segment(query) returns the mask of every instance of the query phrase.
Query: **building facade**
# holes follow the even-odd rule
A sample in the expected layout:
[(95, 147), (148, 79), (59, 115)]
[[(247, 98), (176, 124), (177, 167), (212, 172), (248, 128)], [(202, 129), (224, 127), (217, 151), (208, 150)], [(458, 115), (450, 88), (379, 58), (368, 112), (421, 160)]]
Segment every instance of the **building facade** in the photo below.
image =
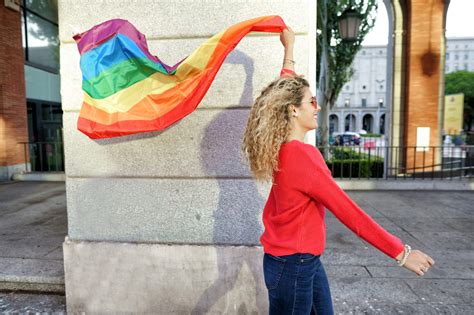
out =
[(474, 71), (474, 37), (462, 37), (458, 38), (448, 38), (446, 44), (445, 71), (445, 73), (449, 73), (462, 70), (469, 71)]
[[(387, 45), (373, 45), (362, 47), (354, 59), (353, 66), (355, 72), (351, 80), (344, 85), (332, 110), (329, 117), (329, 133), (349, 131), (357, 132), (362, 129), (370, 133), (386, 134), (389, 113), (390, 109), (387, 105), (386, 97), (387, 93)], [(474, 37), (470, 38), (448, 38), (446, 42), (446, 54), (445, 73), (448, 73), (461, 70), (474, 71)]]
[(30, 0), (8, 1), (0, 6), (0, 37), (3, 48), (0, 52), (0, 108), (3, 118), (0, 122), (0, 180), (10, 180), (15, 173), (35, 171), (64, 171), (62, 147), (62, 114), (60, 92), (58, 22), (58, 8), (57, 1), (53, 0), (36, 1)]

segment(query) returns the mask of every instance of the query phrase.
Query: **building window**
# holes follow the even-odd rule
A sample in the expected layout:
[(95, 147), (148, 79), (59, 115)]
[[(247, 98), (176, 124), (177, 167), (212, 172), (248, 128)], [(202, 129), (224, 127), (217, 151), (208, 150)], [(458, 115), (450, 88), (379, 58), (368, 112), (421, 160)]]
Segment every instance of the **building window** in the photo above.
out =
[(384, 86), (381, 84), (380, 86), (379, 84), (379, 89), (382, 90), (383, 90)]
[(364, 91), (366, 89), (366, 85), (363, 85), (362, 88)]
[(449, 53), (446, 53), (446, 60), (449, 60)]
[(456, 60), (460, 59), (459, 58), (459, 57), (456, 53), (454, 56), (455, 61)]
[(465, 54), (464, 56), (464, 60), (468, 60), (468, 54)]
[(350, 86), (348, 85), (346, 85), (345, 88), (346, 91), (349, 91), (350, 90)]
[(464, 65), (464, 70), (468, 71), (466, 70), (468, 70), (468, 65), (466, 62)]
[(455, 71), (458, 71), (459, 69), (458, 65), (455, 65)]
[(383, 54), (383, 50), (379, 50), (379, 54), (382, 55)]
[(362, 106), (363, 107), (367, 107), (367, 99), (366, 98), (362, 98), (361, 102)]
[(28, 64), (53, 73), (58, 73), (59, 65), (59, 50), (58, 27), (58, 15), (56, 1), (52, 0), (37, 1), (31, 0), (24, 0), (21, 4), (22, 38), (25, 60)]
[(362, 55), (366, 55), (366, 51), (364, 50), (362, 50)]
[(446, 65), (445, 67), (445, 71), (448, 72), (449, 70), (449, 65)]

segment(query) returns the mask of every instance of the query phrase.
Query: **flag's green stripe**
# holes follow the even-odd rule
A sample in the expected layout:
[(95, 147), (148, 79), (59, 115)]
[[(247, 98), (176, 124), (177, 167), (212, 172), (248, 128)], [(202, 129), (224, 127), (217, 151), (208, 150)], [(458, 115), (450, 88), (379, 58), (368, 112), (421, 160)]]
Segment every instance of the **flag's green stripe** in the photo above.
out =
[[(89, 80), (83, 80), (82, 89), (94, 99), (102, 99), (112, 95), (158, 72), (165, 74), (168, 74), (161, 64), (156, 63), (147, 58), (131, 58), (113, 66), (102, 72), (97, 76)], [(171, 73), (174, 74), (176, 70)]]

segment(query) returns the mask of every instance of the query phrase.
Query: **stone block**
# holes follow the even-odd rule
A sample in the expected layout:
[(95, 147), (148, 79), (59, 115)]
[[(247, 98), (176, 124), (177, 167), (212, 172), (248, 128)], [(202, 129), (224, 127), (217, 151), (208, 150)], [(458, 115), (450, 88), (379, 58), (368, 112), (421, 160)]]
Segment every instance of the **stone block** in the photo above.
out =
[(68, 201), (68, 236), (74, 240), (149, 242), (198, 244), (234, 244), (259, 245), (259, 236), (263, 231), (261, 214), (267, 194), (263, 187), (257, 187), (250, 179), (176, 179), (88, 178), (70, 178), (66, 181)]
[(164, 314), (268, 314), (267, 293), (263, 279), (262, 268), (263, 250), (259, 247), (233, 246), (204, 246), (144, 244), (101, 242), (75, 242), (67, 239), (64, 243), (67, 308), (67, 313), (122, 313), (126, 312)]
[(64, 135), (66, 163), (66, 175), (70, 177), (141, 177), (145, 178), (162, 177), (230, 177), (251, 178), (249, 167), (243, 160), (240, 153), (243, 134), (248, 116), (248, 110), (244, 109), (224, 110), (197, 110), (163, 132), (154, 132), (142, 133), (121, 137), (106, 139), (92, 140), (77, 129), (77, 123), (78, 113), (64, 113)]
[[(261, 16), (272, 15), (280, 15), (284, 20), (286, 24), (290, 25), (295, 32), (302, 33), (308, 32), (310, 16), (306, 14), (309, 0), (259, 1), (236, 0), (230, 1), (217, 0), (213, 1), (203, 0), (199, 1), (189, 0), (159, 1), (145, 0), (136, 1), (124, 0), (110, 0), (96, 1), (92, 6), (89, 0), (61, 0), (59, 4), (59, 34), (61, 42), (72, 42), (74, 34), (83, 32), (95, 25), (110, 19), (117, 18), (126, 19), (135, 25), (139, 31), (151, 38), (180, 38), (209, 37), (236, 23)], [(145, 16), (149, 13), (152, 17)]]

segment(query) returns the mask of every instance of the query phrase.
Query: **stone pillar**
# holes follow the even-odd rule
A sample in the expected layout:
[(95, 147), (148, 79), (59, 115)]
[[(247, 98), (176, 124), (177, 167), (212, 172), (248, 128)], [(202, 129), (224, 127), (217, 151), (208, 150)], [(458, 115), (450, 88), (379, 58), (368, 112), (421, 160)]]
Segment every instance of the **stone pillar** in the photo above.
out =
[(0, 5), (0, 36), (2, 43), (0, 50), (0, 181), (5, 180), (9, 180), (13, 174), (25, 170), (29, 158), (25, 149), (25, 145), (18, 143), (28, 141), (28, 127), (25, 93), (24, 66), (24, 57), (22, 51), (22, 37), (20, 12), (6, 7), (3, 2)]
[[(407, 146), (413, 146), (406, 150), (405, 165), (411, 173), (415, 167), (421, 167), (424, 163), (430, 165), (435, 160), (433, 154), (440, 155), (440, 149), (435, 152), (432, 148), (427, 151), (420, 150), (414, 148), (417, 144), (417, 133), (420, 127), (429, 127), (429, 141), (428, 145), (433, 146), (441, 145), (441, 139), (439, 127), (440, 113), (439, 109), (443, 104), (439, 97), (440, 91), (439, 83), (443, 74), (443, 70), (441, 66), (445, 54), (441, 55), (444, 33), (445, 1), (434, 1), (412, 0), (409, 8), (407, 44), (406, 54), (407, 58), (406, 99), (404, 141)], [(425, 172), (433, 169), (425, 168)]]
[[(385, 133), (388, 138), (387, 145), (394, 147), (400, 147), (400, 149), (389, 150), (388, 163), (385, 163), (387, 174), (389, 176), (395, 176), (404, 171), (402, 158), (403, 154), (401, 147), (405, 145), (403, 138), (405, 127), (405, 115), (406, 86), (407, 60), (405, 47), (406, 45), (406, 30), (408, 23), (408, 12), (406, 1), (398, 0), (384, 0), (389, 16), (389, 26), (392, 31), (389, 37), (389, 41), (387, 58), (392, 60), (387, 68), (389, 79), (387, 79), (387, 98), (386, 124)], [(391, 82), (390, 86), (388, 82)]]
[(195, 111), (167, 130), (93, 141), (77, 130), (76, 124), (82, 100), (79, 54), (71, 36), (108, 19), (120, 17), (128, 20), (147, 36), (150, 52), (171, 65), (191, 53), (206, 39), (235, 23), (254, 17), (279, 13), (297, 34), (295, 53), (297, 72), (308, 75), (314, 92), (315, 53), (315, 36), (316, 8), (312, 0), (262, 1), (134, 1), (130, 0), (108, 1), (64, 0), (59, 3), (61, 54), (61, 90), (64, 119), (68, 230), (68, 235), (63, 245), (67, 304), (68, 312), (104, 313), (131, 312), (145, 312), (157, 314), (202, 314), (208, 312), (220, 314), (268, 313), (267, 294), (263, 280), (262, 267), (263, 252), (258, 242), (262, 231), (261, 214), (270, 186), (256, 185), (247, 168), (240, 160), (240, 144), (251, 104), (264, 86), (279, 75), (284, 52), (277, 33), (272, 35), (259, 33), (246, 37), (227, 58), (206, 96)]

